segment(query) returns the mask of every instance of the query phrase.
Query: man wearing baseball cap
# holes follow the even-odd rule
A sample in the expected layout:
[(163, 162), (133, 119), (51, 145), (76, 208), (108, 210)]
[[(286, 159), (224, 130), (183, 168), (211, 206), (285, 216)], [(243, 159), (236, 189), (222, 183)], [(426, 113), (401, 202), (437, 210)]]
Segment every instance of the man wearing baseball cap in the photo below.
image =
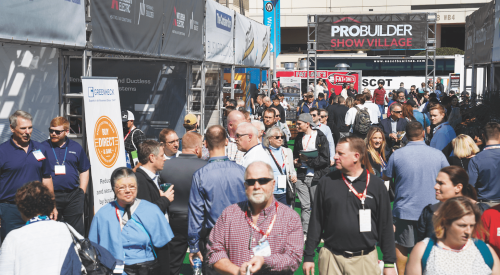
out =
[(144, 133), (134, 125), (135, 118), (133, 113), (128, 110), (124, 110), (126, 111), (122, 111), (122, 121), (124, 136), (124, 143), (125, 149), (129, 158), (131, 167), (132, 168), (139, 165), (138, 154), (139, 145), (147, 139)]
[(302, 102), (297, 113), (297, 116), (304, 113), (308, 113), (310, 112), (310, 108), (314, 107), (319, 108), (318, 106), (318, 102), (314, 100), (314, 93), (312, 92), (307, 92), (304, 97), (305, 98), (304, 102)]
[(198, 124), (197, 118), (194, 114), (188, 113), (184, 118), (184, 123), (183, 125), (186, 130), (186, 132), (197, 132)]

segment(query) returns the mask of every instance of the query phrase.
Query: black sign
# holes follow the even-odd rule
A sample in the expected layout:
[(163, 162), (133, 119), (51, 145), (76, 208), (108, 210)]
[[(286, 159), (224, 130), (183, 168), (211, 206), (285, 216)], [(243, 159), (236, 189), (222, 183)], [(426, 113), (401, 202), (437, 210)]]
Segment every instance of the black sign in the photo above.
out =
[(458, 74), (452, 73), (454, 74), (450, 74), (450, 88), (460, 88), (460, 74)]
[[(133, 112), (135, 117), (135, 125), (145, 133), (148, 138), (157, 139), (160, 131), (164, 128), (171, 128), (181, 133), (185, 130), (182, 125), (182, 119), (185, 114), (186, 96), (186, 63), (182, 62), (160, 61), (118, 60), (109, 59), (111, 60), (93, 58), (93, 76), (114, 76), (118, 77), (121, 110), (129, 110)], [(70, 76), (71, 86), (71, 92), (81, 93), (81, 59), (72, 59)]]
[(423, 13), (416, 13), (412, 14), (363, 15), (317, 15), (318, 27), (318, 39), (317, 50), (336, 50), (399, 49), (424, 49), (426, 40), (427, 14)]
[(492, 59), (492, 54), (493, 40), (495, 25), (494, 21), (495, 15), (494, 2), (492, 1), (477, 10), (466, 18), (465, 54), (464, 61), (465, 65), (478, 64), (490, 63)]

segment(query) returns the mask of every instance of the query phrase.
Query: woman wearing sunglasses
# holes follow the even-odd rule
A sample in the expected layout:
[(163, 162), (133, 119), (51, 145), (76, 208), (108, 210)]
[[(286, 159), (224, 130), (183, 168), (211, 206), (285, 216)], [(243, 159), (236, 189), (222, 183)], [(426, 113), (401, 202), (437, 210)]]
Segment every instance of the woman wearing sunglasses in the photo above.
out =
[(267, 130), (264, 139), (263, 144), (270, 160), (276, 182), (273, 194), (276, 200), (293, 208), (295, 200), (295, 183), (297, 180), (296, 172), (294, 168), (293, 157), (293, 153), (291, 149), (282, 147), (283, 143), (285, 140), (285, 136), (282, 130), (278, 126), (273, 126)]

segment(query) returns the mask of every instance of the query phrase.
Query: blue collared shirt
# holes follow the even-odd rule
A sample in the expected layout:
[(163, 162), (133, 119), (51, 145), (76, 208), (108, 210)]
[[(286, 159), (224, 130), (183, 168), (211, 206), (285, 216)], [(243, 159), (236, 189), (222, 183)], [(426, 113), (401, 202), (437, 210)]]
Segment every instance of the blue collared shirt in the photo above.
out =
[[(81, 145), (74, 141), (66, 137), (66, 142), (60, 147), (56, 147), (49, 139), (40, 144), (45, 148), (47, 153), (46, 157), (49, 163), (55, 191), (66, 191), (73, 190), (79, 187), (79, 174), (88, 171), (90, 167), (90, 163), (86, 154)], [(60, 166), (64, 163), (66, 171), (66, 175), (55, 175), (55, 164), (56, 166), (58, 161)], [(56, 162), (56, 155), (58, 157)]]
[[(273, 169), (274, 177), (276, 181), (274, 190), (273, 194), (284, 194), (287, 190), (283, 188), (278, 189), (278, 176), (282, 175), (286, 175), (286, 166), (282, 164), (286, 161), (283, 154), (283, 150), (281, 147), (277, 149), (271, 146), (268, 147), (271, 151), (273, 155), (269, 155), (270, 160), (271, 162), (271, 166)], [(273, 156), (275, 157), (274, 158), (278, 163), (282, 169), (280, 170), (284, 173), (282, 174), (280, 171), (277, 166), (275, 161), (273, 160)]]
[(441, 124), (434, 128), (434, 134), (430, 143), (430, 146), (439, 150), (443, 150), (456, 136), (456, 134), (453, 128), (447, 123), (449, 122), (445, 122)]
[(318, 108), (321, 109), (326, 109), (326, 108), (328, 105), (327, 101), (324, 98), (323, 100), (319, 100), (317, 101), (318, 103)]
[(430, 204), (436, 203), (434, 186), (436, 182), (436, 178), (441, 168), (448, 166), (450, 165), (442, 152), (426, 145), (424, 141), (413, 141), (408, 143), (405, 147), (395, 151), (390, 157), (388, 162), (386, 171), (383, 173), (387, 176), (395, 179), (395, 196), (393, 208), (393, 216), (400, 219), (417, 221), (424, 207)]
[(209, 163), (194, 173), (192, 183), (189, 200), (188, 219), (188, 241), (190, 252), (195, 253), (199, 251), (199, 246), (200, 232), (203, 226), (208, 229), (213, 228), (217, 220), (225, 208), (235, 203), (247, 200), (244, 184), (244, 173), (246, 168), (229, 160), (227, 156), (222, 157), (213, 157), (209, 159)]
[(469, 182), (471, 185), (475, 187), (478, 192), (478, 199), (493, 200), (500, 200), (500, 166), (499, 168), (500, 160), (500, 149), (486, 149), (495, 146), (500, 146), (500, 144), (486, 146), (484, 150), (476, 155), (475, 157), (471, 158), (468, 166)]
[(42, 181), (43, 178), (51, 178), (49, 161), (46, 159), (38, 161), (32, 153), (37, 150), (41, 150), (41, 152), (47, 159), (47, 151), (41, 144), (35, 141), (31, 140), (27, 152), (22, 148), (15, 144), (12, 139), (12, 138), (0, 145), (0, 200), (4, 200), (13, 201), (15, 194), (20, 187), (31, 181)]

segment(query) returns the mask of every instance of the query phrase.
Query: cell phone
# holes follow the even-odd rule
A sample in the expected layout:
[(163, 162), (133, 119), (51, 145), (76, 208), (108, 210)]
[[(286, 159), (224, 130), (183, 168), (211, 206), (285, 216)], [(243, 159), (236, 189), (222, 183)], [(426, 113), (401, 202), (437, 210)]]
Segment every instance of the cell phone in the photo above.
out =
[(160, 185), (160, 189), (164, 192), (165, 192), (169, 189), (172, 184), (170, 183), (164, 183)]

